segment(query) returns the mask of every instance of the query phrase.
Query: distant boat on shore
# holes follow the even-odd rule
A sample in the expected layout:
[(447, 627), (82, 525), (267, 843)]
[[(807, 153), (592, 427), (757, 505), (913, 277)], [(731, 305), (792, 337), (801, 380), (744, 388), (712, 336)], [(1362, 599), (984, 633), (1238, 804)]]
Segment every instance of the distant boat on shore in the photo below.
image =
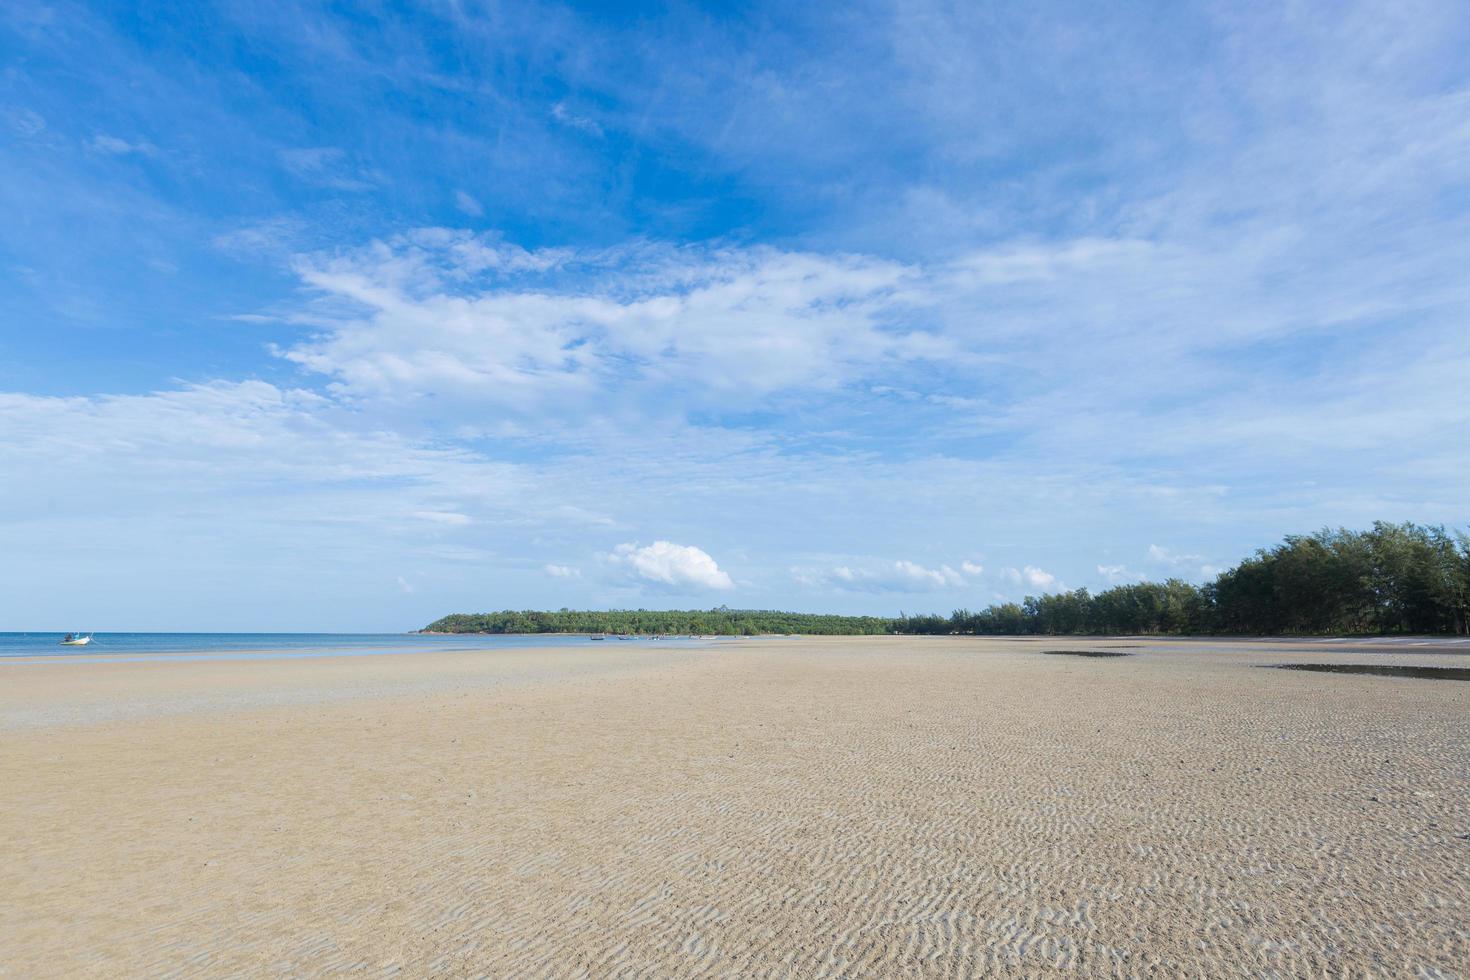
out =
[(87, 645), (91, 642), (92, 636), (90, 633), (85, 634), (77, 633), (67, 633), (60, 642), (60, 645), (77, 646)]

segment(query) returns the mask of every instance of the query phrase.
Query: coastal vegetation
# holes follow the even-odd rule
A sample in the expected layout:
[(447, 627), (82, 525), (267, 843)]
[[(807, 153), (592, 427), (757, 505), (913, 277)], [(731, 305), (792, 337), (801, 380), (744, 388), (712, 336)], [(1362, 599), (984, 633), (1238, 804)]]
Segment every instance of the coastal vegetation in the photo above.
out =
[(847, 635), (892, 633), (894, 620), (884, 617), (827, 615), (758, 610), (737, 610), (721, 607), (709, 610), (629, 610), (583, 611), (564, 609), (557, 611), (506, 611), (482, 614), (457, 614), (444, 617), (425, 628), (429, 632), (462, 633), (602, 633), (624, 635), (757, 635), (772, 634)]
[(1201, 585), (1177, 579), (1121, 585), (1094, 594), (1085, 589), (1025, 598), (1022, 602), (996, 604), (976, 612), (960, 608), (949, 615), (847, 616), (720, 608), (702, 611), (510, 611), (446, 616), (427, 627), (428, 631), (460, 633), (762, 634), (785, 633), (858, 635), (879, 633), (1011, 635), (1110, 634), (1413, 634), (1470, 633), (1470, 538), (1438, 527), (1378, 522), (1369, 531), (1331, 530), (1288, 537)]

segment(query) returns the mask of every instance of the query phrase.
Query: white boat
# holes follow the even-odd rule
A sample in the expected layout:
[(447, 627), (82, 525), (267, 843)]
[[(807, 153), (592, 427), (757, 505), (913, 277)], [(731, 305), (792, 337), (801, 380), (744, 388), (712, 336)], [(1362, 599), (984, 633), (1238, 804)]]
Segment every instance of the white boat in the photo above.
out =
[(92, 639), (92, 634), (71, 633), (67, 633), (60, 642), (61, 645), (78, 646), (86, 645), (90, 643)]

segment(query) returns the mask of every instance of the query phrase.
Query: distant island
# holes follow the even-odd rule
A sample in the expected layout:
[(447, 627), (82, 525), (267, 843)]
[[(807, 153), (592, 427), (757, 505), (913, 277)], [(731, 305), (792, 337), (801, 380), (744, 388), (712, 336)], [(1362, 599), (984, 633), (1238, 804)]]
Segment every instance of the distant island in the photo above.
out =
[(1289, 536), (1273, 548), (1264, 549), (1202, 586), (1178, 579), (1122, 585), (1094, 594), (1085, 589), (1025, 598), (1023, 602), (992, 605), (982, 610), (890, 618), (719, 608), (707, 610), (507, 611), (446, 616), (428, 625), (423, 632), (495, 634), (590, 633), (625, 635), (769, 635), (973, 634), (982, 635), (1141, 634), (1343, 635), (1348, 634), (1470, 634), (1470, 538), (1438, 527), (1378, 522), (1369, 531), (1329, 530)]

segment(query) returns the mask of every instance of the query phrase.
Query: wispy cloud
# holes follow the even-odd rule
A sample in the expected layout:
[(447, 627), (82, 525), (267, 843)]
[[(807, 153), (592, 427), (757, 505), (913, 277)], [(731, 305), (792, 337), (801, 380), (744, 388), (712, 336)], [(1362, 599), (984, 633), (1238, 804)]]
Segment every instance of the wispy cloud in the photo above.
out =
[(455, 205), (463, 213), (472, 217), (481, 217), (484, 212), (483, 205), (474, 197), (463, 190), (456, 190), (454, 195)]
[(157, 148), (145, 140), (130, 141), (117, 137), (105, 134), (96, 134), (88, 145), (97, 152), (119, 156), (134, 155), (145, 156), (155, 156), (158, 152)]
[(20, 106), (8, 106), (0, 111), (0, 116), (14, 133), (22, 139), (28, 139), (41, 136), (48, 128), (45, 118), (35, 110)]
[(1219, 574), (1219, 568), (1206, 559), (1205, 555), (1177, 552), (1172, 549), (1151, 543), (1147, 551), (1148, 561), (1165, 570), (1165, 575), (1202, 580), (1211, 578)]
[(219, 232), (213, 236), (211, 243), (215, 248), (249, 257), (260, 256), (285, 260), (296, 248), (306, 230), (304, 222), (298, 217), (287, 215), (254, 221)]
[(952, 344), (911, 324), (901, 291), (912, 272), (906, 266), (865, 257), (784, 252), (769, 248), (747, 249), (639, 246), (594, 253), (559, 248), (525, 252), (498, 239), (443, 229), (425, 229), (345, 255), (302, 257), (297, 264), (302, 280), (318, 293), (318, 303), (299, 316), (322, 332), (282, 353), (291, 361), (337, 380), (339, 390), (355, 396), (407, 400), (426, 395), (523, 411), (601, 410), (591, 398), (615, 389), (664, 401), (673, 393), (687, 405), (749, 405), (773, 391), (830, 389), (885, 365), (957, 356)]
[(972, 578), (981, 574), (984, 569), (966, 560), (958, 570), (947, 564), (930, 567), (905, 559), (886, 562), (869, 561), (826, 568), (795, 567), (791, 569), (791, 576), (805, 586), (869, 593), (918, 593), (955, 590), (970, 584)]
[(328, 189), (352, 192), (373, 191), (382, 181), (382, 175), (372, 170), (356, 166), (348, 160), (346, 152), (342, 148), (329, 146), (282, 149), (278, 153), (279, 159), (287, 171), (305, 182)]
[(465, 526), (473, 522), (469, 516), (455, 511), (414, 511), (412, 516), (422, 521), (452, 526)]
[(1146, 581), (1148, 576), (1143, 573), (1130, 570), (1125, 564), (1101, 564), (1096, 566), (1097, 574), (1103, 578), (1106, 582), (1112, 585), (1118, 585)]
[(559, 122), (582, 131), (596, 137), (601, 138), (604, 134), (602, 126), (594, 119), (587, 115), (576, 112), (569, 108), (566, 102), (557, 102), (552, 106), (551, 115)]

